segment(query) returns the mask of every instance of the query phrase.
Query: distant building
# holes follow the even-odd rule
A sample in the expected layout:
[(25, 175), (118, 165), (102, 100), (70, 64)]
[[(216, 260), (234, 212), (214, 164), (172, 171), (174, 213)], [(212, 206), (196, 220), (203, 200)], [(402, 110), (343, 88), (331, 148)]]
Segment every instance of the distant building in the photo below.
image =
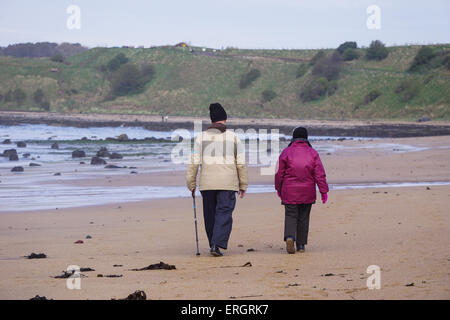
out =
[(182, 47), (183, 48), (188, 47), (187, 43), (183, 42), (181, 42), (177, 44), (173, 47)]

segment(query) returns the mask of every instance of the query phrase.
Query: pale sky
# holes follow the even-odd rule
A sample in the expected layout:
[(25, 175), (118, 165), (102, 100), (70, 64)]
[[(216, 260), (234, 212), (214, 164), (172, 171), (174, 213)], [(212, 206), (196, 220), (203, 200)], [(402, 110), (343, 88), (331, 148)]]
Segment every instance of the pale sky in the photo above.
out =
[[(142, 45), (146, 47), (156, 45), (174, 44), (183, 41), (189, 42), (193, 45), (215, 48), (224, 48), (230, 46), (242, 48), (273, 48), (294, 49), (317, 48), (334, 48), (344, 41), (357, 41), (359, 46), (368, 46), (372, 40), (379, 39), (388, 45), (450, 43), (450, 0), (444, 0), (257, 0), (90, 0), (0, 0), (0, 46), (23, 42), (78, 42), (89, 47), (102, 46)], [(377, 5), (380, 9), (380, 30), (368, 29), (366, 22), (370, 15), (366, 11), (370, 5)], [(66, 24), (69, 17), (67, 9), (71, 4), (80, 7), (80, 29), (69, 29)]]

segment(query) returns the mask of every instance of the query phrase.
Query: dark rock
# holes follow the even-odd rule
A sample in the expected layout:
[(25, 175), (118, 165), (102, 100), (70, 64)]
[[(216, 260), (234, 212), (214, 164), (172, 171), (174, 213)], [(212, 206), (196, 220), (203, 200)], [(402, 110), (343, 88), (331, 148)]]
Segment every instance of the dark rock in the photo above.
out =
[(83, 138), (80, 140), (85, 141), (90, 140), (86, 137), (81, 137)]
[(138, 290), (133, 293), (127, 296), (126, 298), (120, 299), (118, 300), (146, 300), (147, 298), (147, 297), (144, 291)]
[(27, 158), (30, 157), (30, 153), (25, 153), (21, 156), (23, 156), (23, 158)]
[(119, 141), (128, 141), (129, 139), (129, 138), (126, 134), (122, 134), (116, 139)]
[(82, 165), (86, 163), (83, 161), (80, 162), (81, 166)]
[(250, 248), (246, 250), (248, 251), (246, 252), (255, 252), (256, 250), (252, 248)]
[(135, 171), (131, 171), (130, 174), (137, 174), (139, 173)]
[(92, 239), (92, 236), (88, 235), (84, 238), (88, 239)]
[(97, 152), (96, 156), (99, 157), (109, 157), (110, 155), (110, 154), (107, 149), (106, 147), (101, 147), (99, 151)]
[(104, 165), (108, 163), (103, 159), (98, 157), (93, 157), (90, 164), (93, 165)]
[(51, 149), (59, 149), (59, 147), (58, 143), (54, 142), (56, 143), (54, 143), (51, 145)]
[(11, 154), (9, 157), (9, 161), (18, 161), (19, 159), (17, 154)]
[(80, 272), (87, 272), (94, 271), (96, 270), (89, 267), (85, 268), (80, 268)]
[(327, 276), (325, 277), (330, 276), (334, 276), (336, 275), (332, 273), (328, 273), (320, 276)]
[(76, 150), (72, 152), (72, 158), (79, 158), (86, 157), (86, 155), (84, 151), (82, 150)]
[(29, 165), (30, 167), (34, 167), (41, 166), (40, 164), (34, 163), (30, 163)]
[(123, 265), (115, 264), (114, 263), (113, 267), (123, 267)]
[(75, 244), (83, 244), (84, 242), (82, 240), (78, 240), (73, 243)]
[(118, 278), (124, 276), (122, 275), (118, 275), (112, 274), (108, 275), (98, 274), (97, 277), (103, 277), (114, 278)]
[(8, 149), (3, 151), (3, 156), (8, 157), (13, 154), (17, 155), (17, 150), (15, 149)]
[(17, 147), (24, 148), (27, 146), (25, 142), (21, 141), (20, 141), (16, 143)]
[(149, 266), (138, 269), (132, 269), (132, 271), (136, 271), (153, 270), (163, 269), (168, 270), (172, 270), (176, 269), (175, 265), (170, 265), (163, 262), (160, 262), (160, 263), (149, 265)]
[(405, 286), (410, 287), (414, 286), (414, 283), (408, 283), (410, 284), (406, 284)]
[(48, 299), (44, 296), (42, 296), (36, 295), (35, 297), (28, 299), (31, 300), (42, 300), (40, 301), (49, 300), (54, 300), (52, 299)]
[(47, 256), (43, 253), (35, 254), (37, 253), (31, 253), (30, 255), (26, 256), (24, 256), (28, 259), (40, 259), (47, 258)]
[(11, 172), (24, 172), (24, 168), (20, 166), (15, 166), (17, 167), (13, 167), (11, 170)]
[(10, 139), (6, 139), (1, 143), (4, 144), (11, 144), (11, 140)]
[(110, 169), (118, 169), (123, 167), (121, 167), (116, 165), (112, 165), (110, 164), (106, 166), (105, 167), (105, 168)]
[(113, 152), (113, 154), (112, 152), (109, 156), (110, 159), (121, 159), (124, 157), (118, 153)]
[(61, 176), (61, 173), (57, 172), (59, 173), (55, 173), (54, 176)]

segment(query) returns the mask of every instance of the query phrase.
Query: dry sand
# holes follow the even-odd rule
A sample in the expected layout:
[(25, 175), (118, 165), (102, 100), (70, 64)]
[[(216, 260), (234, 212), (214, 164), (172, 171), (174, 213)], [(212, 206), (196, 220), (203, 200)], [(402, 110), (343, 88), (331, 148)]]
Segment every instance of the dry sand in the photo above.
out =
[[(203, 225), (201, 199), (197, 197), (201, 257), (195, 257), (195, 244), (192, 199), (182, 198), (44, 211), (0, 213), (0, 299), (27, 299), (39, 294), (55, 299), (100, 299), (121, 298), (138, 289), (146, 291), (148, 299), (225, 299), (244, 297), (256, 299), (449, 299), (450, 227), (449, 209), (450, 201), (450, 186), (433, 186), (430, 191), (423, 187), (391, 188), (331, 191), (327, 205), (320, 203), (313, 206), (308, 244), (306, 253), (286, 254), (282, 240), (284, 213), (276, 194), (250, 194), (237, 202), (231, 239), (224, 257), (216, 258), (209, 256)], [(450, 181), (450, 137), (431, 137), (416, 139), (394, 139), (382, 142), (433, 147), (429, 150), (406, 153), (358, 149), (345, 149), (322, 157), (330, 182)], [(184, 172), (174, 172), (113, 178), (112, 185), (133, 185), (137, 184), (184, 185)], [(51, 279), (70, 265), (95, 268), (95, 272), (85, 272), (86, 278), (81, 278), (81, 290), (68, 290), (64, 279)], [(368, 265), (381, 266), (381, 289), (369, 290), (366, 286)], [(160, 261), (176, 265), (177, 270), (129, 271)], [(250, 168), (251, 183), (269, 183), (273, 177), (260, 176), (258, 168)], [(48, 254), (48, 259), (27, 260), (21, 257), (32, 252)], [(123, 274), (122, 278), (98, 278), (96, 274)], [(344, 141), (339, 144), (350, 146), (367, 142)], [(80, 185), (94, 183), (90, 181), (78, 181)], [(239, 267), (249, 261), (252, 267)], [(83, 240), (84, 244), (73, 244), (78, 240)], [(84, 239), (89, 234), (93, 239)], [(113, 267), (115, 263), (124, 267)]]

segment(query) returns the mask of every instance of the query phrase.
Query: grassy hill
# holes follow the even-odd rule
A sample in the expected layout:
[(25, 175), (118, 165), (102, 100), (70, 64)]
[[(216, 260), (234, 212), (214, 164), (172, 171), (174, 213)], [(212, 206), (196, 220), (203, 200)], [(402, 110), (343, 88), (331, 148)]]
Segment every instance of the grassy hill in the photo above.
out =
[[(424, 115), (433, 119), (450, 119), (450, 71), (443, 65), (429, 71), (412, 73), (407, 71), (421, 46), (389, 47), (389, 56), (381, 61), (369, 61), (364, 58), (364, 49), (357, 49), (361, 58), (345, 63), (337, 83), (338, 89), (334, 94), (309, 102), (304, 102), (299, 98), (300, 89), (311, 76), (311, 66), (303, 77), (297, 78), (297, 71), (300, 64), (309, 62), (318, 50), (249, 50), (229, 49), (215, 52), (194, 47), (194, 53), (187, 48), (171, 47), (141, 48), (94, 48), (67, 58), (66, 63), (53, 62), (50, 58), (31, 59), (0, 56), (0, 94), (3, 98), (0, 102), (0, 110), (42, 110), (42, 107), (33, 102), (33, 94), (39, 87), (50, 104), (50, 110), (59, 112), (160, 114), (181, 115), (205, 115), (210, 102), (220, 101), (234, 117), (251, 117), (307, 119), (389, 119), (416, 120)], [(111, 88), (110, 77), (101, 68), (119, 53), (124, 53), (133, 65), (152, 64), (157, 72), (141, 93), (109, 99)], [(413, 79), (420, 84), (417, 96), (405, 103), (395, 89), (405, 79)], [(252, 69), (258, 69), (262, 75), (247, 88), (240, 90), (239, 83), (242, 75)], [(5, 94), (20, 87), (26, 94), (26, 99), (19, 103), (15, 101), (5, 102)], [(375, 89), (382, 94), (375, 100), (365, 105), (360, 105), (365, 96)], [(276, 97), (269, 102), (263, 102), (262, 93), (265, 89), (276, 92)], [(450, 45), (436, 45), (433, 49), (450, 52)], [(333, 53), (331, 49), (325, 53)]]

